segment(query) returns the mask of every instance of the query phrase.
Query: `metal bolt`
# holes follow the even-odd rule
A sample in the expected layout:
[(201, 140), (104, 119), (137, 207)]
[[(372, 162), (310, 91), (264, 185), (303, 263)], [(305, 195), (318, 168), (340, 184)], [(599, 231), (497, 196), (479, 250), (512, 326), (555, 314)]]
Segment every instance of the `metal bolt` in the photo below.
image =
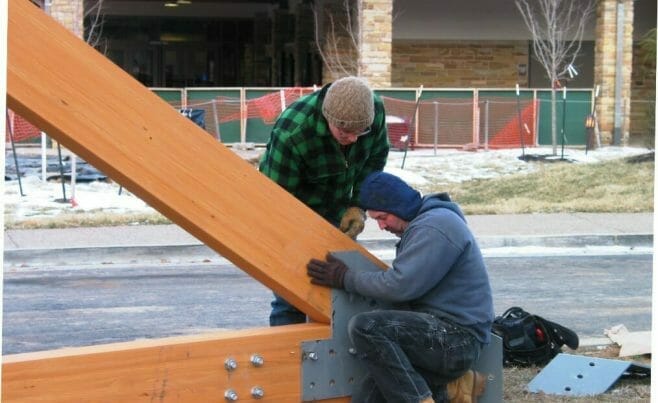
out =
[(307, 355), (308, 358), (314, 361), (317, 361), (319, 358), (317, 353), (315, 352), (309, 352)]
[(354, 355), (356, 355), (357, 351), (354, 347), (350, 347), (348, 350), (349, 354)]
[(236, 369), (238, 365), (236, 360), (234, 358), (230, 358), (230, 357), (226, 359), (224, 363), (225, 368), (227, 371), (231, 371)]
[(263, 396), (264, 398), (264, 391), (261, 387), (257, 386), (256, 386), (251, 389), (251, 393), (252, 397), (256, 399), (261, 399)]
[(238, 400), (238, 396), (236, 392), (234, 390), (230, 389), (227, 389), (224, 394), (225, 400), (230, 401), (236, 401)]
[(250, 359), (251, 364), (256, 367), (259, 367), (263, 365), (264, 364), (264, 360), (263, 357), (257, 354), (253, 354)]

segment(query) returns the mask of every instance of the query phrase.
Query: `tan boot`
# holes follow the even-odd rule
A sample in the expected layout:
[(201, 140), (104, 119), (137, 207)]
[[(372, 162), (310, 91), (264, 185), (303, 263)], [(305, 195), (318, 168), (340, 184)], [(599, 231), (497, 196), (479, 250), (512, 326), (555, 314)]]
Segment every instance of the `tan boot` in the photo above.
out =
[(486, 379), (485, 375), (473, 370), (468, 370), (463, 376), (451, 382), (447, 386), (448, 398), (451, 403), (476, 403), (478, 397), (484, 393)]
[(435, 403), (435, 402), (432, 397), (429, 397), (425, 399), (421, 401), (419, 402), (421, 403)]

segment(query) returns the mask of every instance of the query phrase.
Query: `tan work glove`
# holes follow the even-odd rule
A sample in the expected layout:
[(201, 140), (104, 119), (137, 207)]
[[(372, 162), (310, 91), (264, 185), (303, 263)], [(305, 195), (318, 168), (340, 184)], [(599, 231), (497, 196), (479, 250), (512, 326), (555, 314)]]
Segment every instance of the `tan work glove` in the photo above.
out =
[(364, 228), (365, 214), (363, 210), (357, 207), (349, 207), (345, 212), (342, 217), (340, 225), (340, 230), (353, 239), (356, 239), (357, 235), (361, 233)]

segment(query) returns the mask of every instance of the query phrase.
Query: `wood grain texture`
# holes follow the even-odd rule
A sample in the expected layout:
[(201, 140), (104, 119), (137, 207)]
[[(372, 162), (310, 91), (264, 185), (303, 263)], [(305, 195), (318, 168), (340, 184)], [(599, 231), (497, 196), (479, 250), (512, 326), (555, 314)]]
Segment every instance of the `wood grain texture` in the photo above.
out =
[[(121, 343), (7, 356), (3, 357), (2, 402), (41, 402), (218, 402), (223, 401), (226, 389), (233, 389), (238, 395), (239, 401), (280, 402), (299, 402), (301, 398), (300, 341), (328, 338), (330, 331), (327, 325), (310, 323), (273, 328), (267, 328)], [(250, 391), (255, 386), (261, 386), (265, 393), (262, 399), (253, 399)], [(249, 362), (252, 354), (259, 354), (264, 360), (262, 367), (255, 367)], [(235, 359), (238, 368), (228, 372), (223, 364), (227, 358)], [(323, 402), (348, 402), (348, 398), (336, 398)]]
[(329, 323), (331, 309), (328, 289), (310, 285), (304, 266), (311, 257), (324, 257), (328, 251), (358, 250), (381, 266), (385, 265), (217, 141), (95, 50), (64, 28), (26, 0), (10, 0), (8, 7), (8, 55), (7, 84), (8, 106), (126, 188), (256, 279), (285, 298), (317, 322)]

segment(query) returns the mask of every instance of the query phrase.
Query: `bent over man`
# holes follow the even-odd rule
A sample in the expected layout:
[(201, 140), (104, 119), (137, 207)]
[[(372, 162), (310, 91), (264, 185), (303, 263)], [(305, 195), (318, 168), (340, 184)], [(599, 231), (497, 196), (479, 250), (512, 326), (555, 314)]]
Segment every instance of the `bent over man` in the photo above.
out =
[(379, 227), (400, 237), (395, 257), (389, 270), (374, 272), (350, 269), (340, 260), (328, 254), (326, 261), (313, 259), (307, 264), (307, 272), (314, 284), (332, 287), (393, 303), (394, 308), (356, 314), (348, 323), (348, 334), (360, 357), (367, 366), (368, 376), (355, 388), (352, 402), (435, 402), (452, 401), (467, 402), (483, 392), (484, 382), (472, 369), (484, 345), (490, 342), (491, 327), (494, 316), (491, 288), (483, 257), (459, 207), (445, 193), (423, 196), (396, 176), (382, 172), (374, 172), (363, 181), (359, 198), (360, 205)]
[[(369, 173), (383, 169), (386, 163), (389, 147), (383, 102), (370, 88), (363, 79), (356, 77), (345, 77), (325, 86), (320, 90), (299, 99), (282, 112), (274, 126), (265, 152), (260, 163), (260, 171), (349, 236), (355, 238), (364, 228), (365, 212), (357, 205), (361, 182)], [(270, 326), (305, 322), (306, 316), (287, 302), (275, 294), (270, 317)]]

